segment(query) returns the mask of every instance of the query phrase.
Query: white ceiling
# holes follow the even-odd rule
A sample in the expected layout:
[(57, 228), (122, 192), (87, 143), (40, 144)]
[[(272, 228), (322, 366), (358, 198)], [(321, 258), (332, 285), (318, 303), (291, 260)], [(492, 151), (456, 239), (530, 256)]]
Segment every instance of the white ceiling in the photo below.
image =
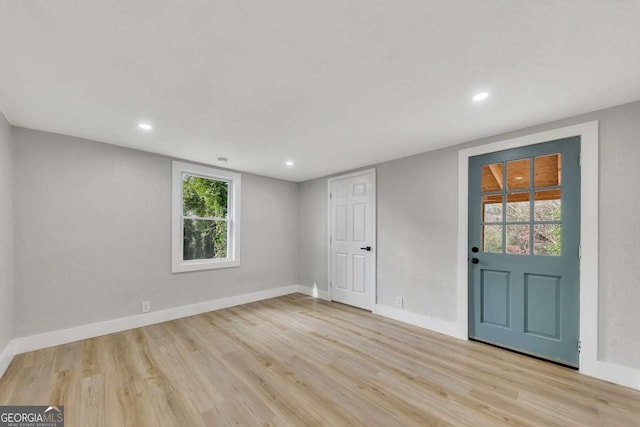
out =
[[(640, 99), (640, 0), (593, 0), (549, 1), (485, 0), (469, 1), (242, 0), (30, 1), (0, 0), (0, 108), (13, 125), (66, 134), (215, 165), (218, 157), (229, 157), (228, 168), (299, 181)], [(482, 90), (491, 91), (491, 98), (482, 104), (471, 103), (472, 94)], [(154, 131), (146, 133), (136, 128), (139, 121), (153, 123)], [(285, 159), (296, 161), (292, 169), (284, 165)]]

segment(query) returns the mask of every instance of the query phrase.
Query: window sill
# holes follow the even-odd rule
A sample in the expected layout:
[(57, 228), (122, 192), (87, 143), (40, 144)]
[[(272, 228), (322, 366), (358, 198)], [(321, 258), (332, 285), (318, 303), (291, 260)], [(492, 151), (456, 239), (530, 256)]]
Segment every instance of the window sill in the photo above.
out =
[(177, 273), (207, 270), (226, 268), (236, 267), (240, 266), (240, 260), (231, 260), (225, 259), (223, 260), (202, 260), (183, 262), (176, 264), (172, 265), (172, 273)]

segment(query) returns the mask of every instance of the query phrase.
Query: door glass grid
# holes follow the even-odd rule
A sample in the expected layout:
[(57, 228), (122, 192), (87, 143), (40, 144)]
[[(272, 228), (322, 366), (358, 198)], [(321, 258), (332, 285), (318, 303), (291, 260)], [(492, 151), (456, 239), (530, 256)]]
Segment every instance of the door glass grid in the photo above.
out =
[(537, 255), (560, 256), (562, 247), (562, 211), (561, 207), (562, 191), (562, 158), (560, 152), (556, 154), (526, 158), (486, 165), (482, 166), (482, 228), (482, 251), (488, 253), (502, 253), (520, 255)]

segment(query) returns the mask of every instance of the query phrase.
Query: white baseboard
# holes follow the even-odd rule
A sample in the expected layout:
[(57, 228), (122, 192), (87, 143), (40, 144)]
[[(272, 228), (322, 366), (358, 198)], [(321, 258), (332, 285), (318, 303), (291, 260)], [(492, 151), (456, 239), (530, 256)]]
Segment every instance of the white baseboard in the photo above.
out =
[(589, 376), (638, 390), (640, 390), (640, 370), (635, 368), (620, 365), (604, 361), (595, 361), (586, 366), (580, 366), (580, 372)]
[(311, 296), (328, 301), (329, 301), (329, 296), (328, 291), (319, 289), (317, 287), (313, 287), (302, 285), (298, 285), (298, 292), (307, 295)]
[(154, 324), (244, 304), (276, 297), (293, 293), (300, 292), (298, 284), (283, 287), (234, 296), (142, 314), (59, 330), (17, 338), (13, 339), (13, 353), (17, 354), (72, 342)]
[(12, 360), (15, 354), (14, 347), (14, 340), (10, 340), (5, 348), (0, 354), (0, 377), (1, 379), (5, 372)]
[(435, 318), (420, 314), (389, 306), (380, 304), (376, 304), (373, 313), (379, 315), (420, 327), (443, 334), (457, 338), (467, 340), (468, 338), (460, 334), (459, 328), (456, 322), (451, 322)]

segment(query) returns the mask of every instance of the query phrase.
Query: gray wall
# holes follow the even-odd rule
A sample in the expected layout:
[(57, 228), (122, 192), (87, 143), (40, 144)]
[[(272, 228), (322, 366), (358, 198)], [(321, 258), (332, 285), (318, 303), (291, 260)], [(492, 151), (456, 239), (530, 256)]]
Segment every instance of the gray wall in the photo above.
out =
[(16, 335), (21, 336), (138, 314), (141, 301), (150, 300), (154, 311), (224, 297), (296, 284), (298, 212), (298, 184), (247, 174), (242, 175), (242, 212), (241, 267), (176, 274), (170, 274), (171, 212), (171, 158), (65, 136), (14, 127), (15, 175), (15, 315)]
[(321, 244), (327, 237), (327, 223), (328, 219), (327, 204), (326, 180), (317, 179), (299, 184), (299, 219), (298, 244), (299, 252), (298, 275), (299, 283), (311, 286), (317, 285), (319, 289), (327, 290), (327, 272), (328, 254), (326, 245)]
[[(378, 303), (392, 306), (394, 296), (404, 296), (406, 310), (454, 322), (456, 311), (457, 180), (457, 156), (460, 148), (492, 142), (593, 120), (600, 120), (600, 232), (599, 359), (640, 369), (640, 311), (637, 307), (640, 296), (640, 216), (640, 200), (637, 189), (640, 178), (640, 102), (628, 104), (468, 143), (376, 165), (378, 194)], [(301, 220), (301, 235), (311, 230), (316, 238), (300, 246), (301, 269), (299, 275), (303, 284), (310, 285), (312, 277), (322, 289), (327, 289), (326, 256), (319, 258), (313, 255), (327, 253), (326, 207), (322, 207), (324, 213)], [(309, 212), (327, 203), (326, 177), (300, 184), (300, 212)]]
[(8, 343), (14, 337), (13, 316), (14, 312), (13, 301), (14, 286), (13, 265), (13, 162), (11, 128), (4, 116), (0, 111), (0, 353), (5, 349)]
[(452, 149), (447, 149), (387, 162), (377, 166), (378, 212), (378, 303), (393, 306), (395, 296), (404, 297), (404, 309), (452, 322), (456, 320), (456, 300), (457, 214), (457, 151)]

